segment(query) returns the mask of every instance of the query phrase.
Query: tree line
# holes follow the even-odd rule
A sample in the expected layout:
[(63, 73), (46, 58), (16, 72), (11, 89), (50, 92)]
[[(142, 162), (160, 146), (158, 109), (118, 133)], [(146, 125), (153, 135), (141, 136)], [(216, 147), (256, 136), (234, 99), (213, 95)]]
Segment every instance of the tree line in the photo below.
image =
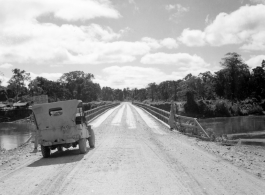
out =
[[(209, 71), (201, 73), (197, 76), (190, 74), (186, 75), (183, 79), (164, 81), (160, 83), (150, 83), (144, 88), (135, 88), (113, 89), (110, 87), (102, 87), (97, 83), (93, 83), (94, 75), (90, 73), (85, 73), (82, 71), (73, 71), (68, 73), (64, 73), (57, 81), (52, 81), (42, 77), (37, 77), (31, 81), (30, 74), (24, 70), (16, 69), (12, 70), (13, 74), (9, 81), (7, 87), (1, 87), (0, 90), (2, 89), (0, 99), (12, 99), (15, 101), (35, 96), (44, 94), (48, 95), (50, 102), (59, 100), (80, 99), (85, 102), (97, 101), (112, 101), (117, 100), (121, 101), (128, 100), (134, 100), (143, 101), (147, 99), (154, 101), (160, 100), (165, 101), (186, 101), (186, 93), (192, 93), (196, 99), (208, 100), (223, 99), (227, 99), (232, 101), (240, 101), (249, 98), (255, 98), (258, 100), (265, 99), (265, 60), (262, 61), (261, 65), (251, 70), (238, 53), (227, 53), (221, 60), (222, 69), (214, 73)], [(30, 83), (26, 86), (26, 81)]]
[(209, 71), (201, 73), (197, 76), (190, 74), (186, 75), (183, 79), (164, 81), (158, 84), (150, 82), (146, 88), (138, 89), (133, 89), (133, 98), (137, 100), (142, 101), (149, 98), (152, 101), (158, 100), (167, 101), (171, 100), (178, 101), (187, 101), (186, 96), (188, 92), (193, 94), (195, 99), (200, 100), (206, 100), (227, 99), (233, 102), (244, 100), (248, 98), (255, 98), (259, 100), (265, 99), (265, 60), (262, 61), (261, 65), (251, 70), (247, 64), (243, 60), (239, 54), (234, 52), (232, 53), (227, 53), (220, 63), (222, 67), (222, 69), (214, 73)]
[[(112, 101), (116, 100), (123, 101), (123, 91), (119, 89), (113, 89), (109, 87), (105, 87), (101, 88), (99, 84), (93, 82), (94, 75), (90, 73), (85, 73), (82, 71), (73, 71), (68, 73), (64, 73), (57, 81), (52, 81), (47, 79), (43, 77), (37, 77), (31, 81), (30, 73), (28, 73), (24, 70), (16, 69), (12, 69), (13, 74), (9, 81), (7, 87), (1, 87), (0, 101), (4, 101), (7, 100), (15, 102), (19, 100), (24, 101), (29, 101), (32, 96), (36, 96), (46, 94), (49, 98), (49, 102), (60, 101), (72, 99), (79, 99), (84, 102), (99, 101), (97, 100), (108, 101)], [(28, 86), (25, 85), (29, 82)]]

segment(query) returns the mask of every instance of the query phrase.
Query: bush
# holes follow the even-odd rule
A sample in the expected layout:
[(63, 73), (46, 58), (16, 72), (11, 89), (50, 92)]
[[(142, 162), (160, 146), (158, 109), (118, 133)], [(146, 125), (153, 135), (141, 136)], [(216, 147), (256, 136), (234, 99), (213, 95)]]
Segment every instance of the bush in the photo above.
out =
[(214, 106), (208, 101), (200, 100), (199, 102), (198, 100), (198, 105), (200, 117), (204, 117), (202, 118), (206, 117), (208, 118), (209, 117), (214, 117)]
[(251, 109), (249, 109), (248, 114), (253, 114), (253, 115), (257, 114), (258, 115), (262, 115), (263, 114), (263, 110), (261, 106), (257, 105), (253, 105)]
[(228, 103), (226, 101), (220, 100), (222, 101), (217, 101), (215, 107), (215, 116), (218, 117), (228, 117), (232, 116), (229, 109)]

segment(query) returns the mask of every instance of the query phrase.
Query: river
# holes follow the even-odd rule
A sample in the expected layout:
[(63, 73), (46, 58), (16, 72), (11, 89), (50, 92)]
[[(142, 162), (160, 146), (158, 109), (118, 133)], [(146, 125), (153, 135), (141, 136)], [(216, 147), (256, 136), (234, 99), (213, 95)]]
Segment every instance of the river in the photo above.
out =
[(8, 150), (15, 148), (26, 142), (32, 134), (35, 129), (35, 127), (33, 124), (29, 123), (24, 124), (18, 123), (0, 123), (0, 148)]
[(223, 117), (204, 119), (200, 119), (198, 120), (204, 129), (210, 128), (214, 131), (216, 135), (228, 134), (239, 133), (251, 132), (258, 131), (265, 131), (265, 116), (240, 116), (238, 117)]

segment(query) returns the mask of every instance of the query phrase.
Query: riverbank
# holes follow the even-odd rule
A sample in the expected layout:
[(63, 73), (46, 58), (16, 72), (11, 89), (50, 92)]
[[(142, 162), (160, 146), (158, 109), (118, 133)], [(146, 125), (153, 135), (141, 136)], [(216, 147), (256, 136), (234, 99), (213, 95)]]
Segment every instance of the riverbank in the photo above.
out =
[(1, 149), (0, 150), (0, 175), (4, 175), (6, 173), (16, 169), (23, 163), (28, 160), (33, 159), (31, 158), (41, 157), (41, 153), (40, 150), (36, 151), (36, 149), (34, 152), (34, 144), (32, 143), (26, 143), (14, 149), (9, 150)]

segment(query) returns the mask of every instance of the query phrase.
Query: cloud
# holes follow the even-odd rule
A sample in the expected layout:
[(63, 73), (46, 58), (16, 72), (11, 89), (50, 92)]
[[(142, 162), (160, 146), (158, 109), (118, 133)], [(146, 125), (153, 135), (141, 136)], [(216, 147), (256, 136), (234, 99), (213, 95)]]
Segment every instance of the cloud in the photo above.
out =
[(205, 44), (205, 33), (199, 30), (196, 30), (184, 29), (181, 35), (181, 36), (177, 39), (181, 42), (186, 45), (190, 47), (195, 46), (204, 46)]
[(163, 48), (173, 49), (178, 47), (178, 44), (176, 40), (172, 38), (166, 38), (161, 40), (157, 40), (149, 37), (145, 37), (140, 40), (148, 44), (148, 46), (152, 49), (157, 49), (161, 48), (165, 47)]
[(180, 4), (176, 4), (172, 5), (173, 4), (169, 4), (165, 6), (165, 9), (168, 11), (173, 11), (174, 10), (178, 12), (179, 13), (188, 12), (189, 11), (189, 7), (185, 7)]
[(44, 73), (36, 74), (32, 72), (29, 72), (31, 77), (31, 80), (35, 79), (37, 77), (41, 77), (45, 78), (49, 80), (55, 81), (59, 79), (62, 75), (64, 73)]
[(175, 20), (173, 21), (178, 22), (179, 18), (179, 17), (183, 16), (184, 13), (189, 12), (190, 8), (189, 7), (185, 7), (180, 4), (169, 4), (165, 6), (165, 9), (169, 12), (174, 12), (174, 13), (170, 15), (169, 20)]
[(8, 84), (8, 82), (10, 78), (4, 76), (0, 74), (1, 85), (6, 87)]
[(39, 1), (33, 0), (22, 0), (24, 1), (16, 0), (0, 0), (1, 5), (0, 12), (5, 21), (7, 20), (12, 22), (17, 21), (33, 21), (42, 16), (49, 15), (53, 16), (53, 17), (68, 21), (87, 20), (99, 17), (114, 18), (119, 18), (120, 16), (119, 12), (113, 8), (109, 0), (75, 0), (76, 1), (68, 0), (37, 0)]
[(152, 54), (148, 54), (142, 57), (141, 62), (141, 63), (145, 64), (149, 64), (170, 65), (174, 65), (176, 69), (181, 75), (185, 75), (191, 73), (196, 75), (202, 72), (208, 71), (213, 68), (210, 65), (204, 61), (204, 59), (199, 56), (195, 55), (191, 55), (186, 53), (178, 53), (174, 54), (160, 53), (156, 53)]
[[(241, 49), (248, 50), (265, 50), (265, 22), (264, 24), (265, 16), (265, 5), (260, 4), (251, 6), (248, 5), (240, 7), (239, 9), (229, 14), (225, 13), (220, 13), (211, 24), (208, 25), (203, 31), (199, 30), (195, 30), (185, 29), (179, 38), (181, 42), (189, 46), (202, 46), (206, 43), (212, 46), (219, 46), (231, 44), (243, 44)], [(198, 38), (198, 40), (194, 42), (194, 38)]]
[[(75, 63), (72, 59), (76, 60), (76, 56), (88, 56), (94, 60), (93, 56), (98, 55), (93, 52), (94, 49), (100, 49), (104, 43), (117, 40), (123, 35), (124, 31), (116, 33), (109, 27), (103, 27), (97, 24), (83, 25), (77, 26), (73, 24), (68, 24), (67, 21), (80, 21), (92, 19), (98, 17), (119, 18), (120, 14), (114, 9), (109, 0), (78, 0), (74, 1), (68, 0), (59, 0), (55, 1), (49, 0), (26, 0), (22, 2), (18, 0), (0, 0), (1, 5), (0, 10), (0, 63), (12, 62), (21, 63), (48, 64), (49, 63), (54, 64)], [(59, 18), (64, 21), (61, 25), (54, 24), (54, 18)], [(50, 22), (42, 22), (41, 18), (45, 18), (50, 20)], [(89, 63), (90, 61), (79, 62), (82, 63)]]
[(175, 80), (180, 79), (185, 76), (178, 74), (178, 76), (175, 72), (171, 74), (167, 74), (156, 68), (148, 68), (133, 66), (112, 66), (107, 68), (103, 69), (104, 78), (103, 76), (96, 76), (94, 82), (98, 83), (102, 86), (100, 87), (106, 86), (110, 86), (113, 88), (119, 88), (121, 89), (129, 87), (130, 88), (142, 88), (146, 87), (149, 83), (154, 82), (159, 83), (166, 80)]
[(172, 38), (166, 38), (160, 41), (160, 43), (161, 45), (169, 49), (173, 49), (178, 47), (178, 44), (176, 40)]
[(258, 55), (256, 56), (252, 56), (248, 61), (247, 59), (246, 63), (251, 69), (258, 67), (256, 66), (261, 66), (262, 61), (265, 60), (265, 55)]
[(6, 63), (1, 65), (0, 64), (0, 68), (7, 69), (11, 68), (12, 66), (13, 68), (13, 65), (8, 63)]
[(213, 22), (210, 20), (210, 15), (208, 14), (205, 19), (205, 24), (207, 25)]
[[(133, 42), (125, 41), (120, 41), (120, 38), (129, 31), (128, 27), (115, 32), (109, 26), (103, 26), (93, 23), (86, 25), (74, 25), (74, 23), (67, 23), (67, 21), (91, 19), (97, 17), (103, 17), (116, 18), (120, 17), (118, 12), (112, 6), (109, 0), (78, 0), (74, 2), (69, 0), (58, 0), (53, 4), (51, 0), (43, 1), (45, 0), (33, 1), (34, 0), (17, 1), (13, 0), (7, 1), (0, 0), (1, 4), (0, 11), (0, 63), (15, 63), (20, 64), (24, 63), (33, 64), (48, 64), (51, 66), (69, 64), (89, 64), (112, 63), (119, 63), (132, 62), (139, 56), (147, 53), (157, 48), (151, 44), (151, 39)], [(165, 47), (168, 48), (176, 48), (177, 44), (174, 39), (169, 38), (159, 41), (152, 39), (153, 42), (158, 44), (159, 48)], [(47, 17), (47, 15), (65, 20), (61, 25), (53, 23), (53, 19), (49, 22), (40, 22), (42, 17)], [(87, 8), (86, 12), (83, 11), (83, 8)], [(70, 10), (75, 8), (74, 13)], [(94, 9), (99, 11), (94, 13)]]

